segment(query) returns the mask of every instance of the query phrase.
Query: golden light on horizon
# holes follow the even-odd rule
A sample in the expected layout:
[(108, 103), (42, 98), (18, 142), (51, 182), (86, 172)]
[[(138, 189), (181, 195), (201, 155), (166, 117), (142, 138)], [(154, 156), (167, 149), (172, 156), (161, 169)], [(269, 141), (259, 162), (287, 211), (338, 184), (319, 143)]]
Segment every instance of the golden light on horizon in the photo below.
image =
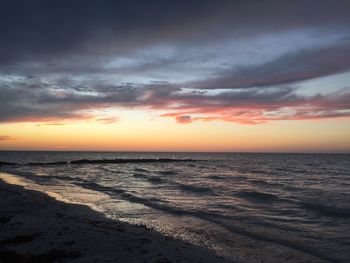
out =
[(316, 121), (281, 121), (255, 125), (245, 125), (222, 121), (200, 122), (195, 122), (188, 124), (177, 124), (173, 119), (157, 117), (150, 117), (149, 112), (135, 111), (125, 114), (115, 122), (107, 124), (94, 120), (85, 120), (63, 123), (13, 123), (1, 124), (2, 133), (11, 135), (11, 139), (0, 141), (0, 150), (86, 150), (109, 151), (218, 151), (237, 152), (244, 151), (273, 152), (328, 152), (346, 152), (350, 147), (350, 142), (349, 138), (350, 128), (346, 120), (339, 119)]

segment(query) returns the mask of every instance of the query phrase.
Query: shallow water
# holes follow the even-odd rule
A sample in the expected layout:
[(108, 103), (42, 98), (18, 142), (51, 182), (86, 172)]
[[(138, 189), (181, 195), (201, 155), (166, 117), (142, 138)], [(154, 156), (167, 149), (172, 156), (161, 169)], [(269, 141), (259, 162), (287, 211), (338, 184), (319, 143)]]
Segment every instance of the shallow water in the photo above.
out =
[(109, 153), (75, 152), (0, 152), (0, 161), (4, 161), (20, 163), (70, 161), (82, 159), (156, 159), (160, 158), (181, 159), (189, 159), (194, 161), (167, 163), (127, 163), (115, 164), (107, 163), (93, 164), (33, 165), (1, 166), (1, 170), (16, 174), (27, 183), (30, 187), (53, 194), (67, 201), (87, 204), (111, 217), (133, 223), (146, 224), (164, 233), (207, 245), (228, 253), (236, 233), (253, 239), (281, 244), (332, 261), (346, 262), (350, 256), (350, 155), (324, 154), (227, 154), (197, 153)]

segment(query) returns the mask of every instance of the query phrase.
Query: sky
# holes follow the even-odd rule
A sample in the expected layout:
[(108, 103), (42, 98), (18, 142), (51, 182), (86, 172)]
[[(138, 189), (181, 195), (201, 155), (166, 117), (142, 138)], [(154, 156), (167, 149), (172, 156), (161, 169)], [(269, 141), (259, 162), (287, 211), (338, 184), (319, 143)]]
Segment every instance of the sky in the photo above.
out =
[(88, 1), (0, 0), (0, 150), (86, 150), (109, 151), (209, 151), (250, 152), (350, 152), (350, 1), (335, 0), (283, 1), (198, 1), (191, 0), (181, 1)]

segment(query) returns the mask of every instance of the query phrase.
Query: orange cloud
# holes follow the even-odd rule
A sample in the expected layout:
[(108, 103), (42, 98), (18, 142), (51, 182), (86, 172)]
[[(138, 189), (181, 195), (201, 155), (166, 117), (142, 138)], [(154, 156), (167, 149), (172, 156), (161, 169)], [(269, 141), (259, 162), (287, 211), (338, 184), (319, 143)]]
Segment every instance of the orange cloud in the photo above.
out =
[(117, 117), (100, 117), (102, 118), (98, 118), (95, 120), (104, 124), (111, 124), (116, 122), (120, 119)]
[(11, 136), (5, 135), (4, 135), (0, 135), (0, 143), (2, 141), (13, 140), (16, 139)]

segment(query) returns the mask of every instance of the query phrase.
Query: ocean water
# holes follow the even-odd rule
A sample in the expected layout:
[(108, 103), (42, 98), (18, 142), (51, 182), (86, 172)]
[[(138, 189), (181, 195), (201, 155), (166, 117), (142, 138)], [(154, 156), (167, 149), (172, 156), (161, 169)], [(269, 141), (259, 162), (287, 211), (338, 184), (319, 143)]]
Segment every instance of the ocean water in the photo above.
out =
[[(0, 152), (0, 161), (20, 163), (22, 165), (2, 165), (0, 171), (11, 173), (29, 188), (46, 192), (64, 201), (87, 204), (113, 218), (135, 224), (145, 224), (167, 235), (175, 236), (213, 248), (225, 255), (234, 254), (238, 235), (252, 241), (256, 240), (278, 244), (310, 254), (326, 260), (338, 262), (349, 262), (350, 256), (350, 155), (342, 154), (297, 154), (211, 153), (132, 153), (70, 152)], [(164, 159), (187, 160), (182, 162), (159, 162), (89, 163), (75, 164), (65, 163), (46, 165), (41, 164), (25, 165), (32, 162), (46, 163), (78, 160), (149, 159)]]

